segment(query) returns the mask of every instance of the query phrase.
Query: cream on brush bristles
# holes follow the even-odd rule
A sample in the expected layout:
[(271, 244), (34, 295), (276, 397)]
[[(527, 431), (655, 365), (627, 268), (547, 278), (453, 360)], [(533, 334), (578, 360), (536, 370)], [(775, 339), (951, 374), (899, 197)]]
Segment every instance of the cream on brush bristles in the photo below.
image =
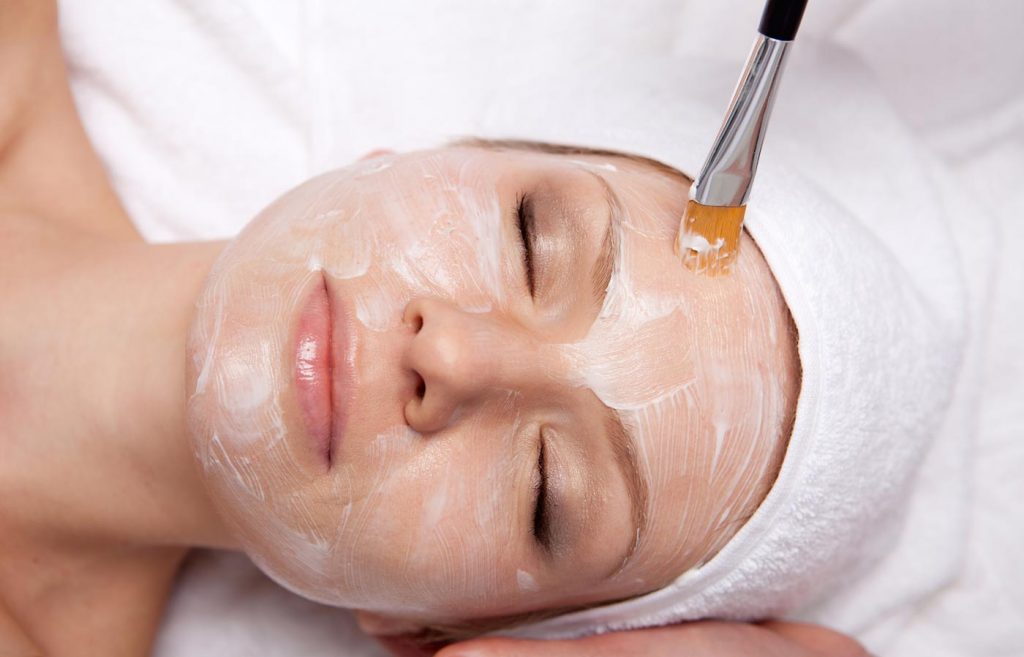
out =
[(675, 247), (676, 252), (682, 259), (685, 266), (693, 272), (714, 277), (728, 274), (738, 254), (741, 232), (746, 206), (729, 206), (719, 207), (700, 204), (696, 201), (689, 199), (681, 224)]

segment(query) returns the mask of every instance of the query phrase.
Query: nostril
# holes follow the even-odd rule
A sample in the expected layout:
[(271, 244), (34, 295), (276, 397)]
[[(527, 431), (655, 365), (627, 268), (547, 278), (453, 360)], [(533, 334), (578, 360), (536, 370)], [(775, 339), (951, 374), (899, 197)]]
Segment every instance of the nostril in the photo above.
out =
[(421, 400), (424, 398), (426, 390), (426, 386), (425, 382), (422, 377), (418, 377), (418, 383), (416, 389), (416, 394), (417, 398)]
[(403, 321), (412, 328), (414, 333), (419, 333), (423, 326), (424, 322), (422, 311), (420, 312), (418, 303), (414, 301), (407, 306), (403, 314)]

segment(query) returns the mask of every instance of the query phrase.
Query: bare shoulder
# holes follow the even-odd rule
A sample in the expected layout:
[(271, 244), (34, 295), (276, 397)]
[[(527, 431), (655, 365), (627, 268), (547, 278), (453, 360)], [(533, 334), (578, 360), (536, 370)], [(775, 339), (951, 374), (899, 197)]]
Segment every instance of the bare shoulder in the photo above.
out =
[(6, 0), (0, 4), (0, 88), (4, 88), (4, 94), (0, 95), (0, 146), (6, 146), (18, 132), (23, 122), (27, 120), (32, 100), (53, 71), (60, 69), (62, 58), (59, 39), (56, 3), (52, 0)]
[(82, 125), (71, 91), (60, 38), (58, 10), (55, 0), (2, 0), (0, 4), (0, 114), (0, 208), (26, 211), (60, 226), (77, 228), (117, 239), (139, 239)]

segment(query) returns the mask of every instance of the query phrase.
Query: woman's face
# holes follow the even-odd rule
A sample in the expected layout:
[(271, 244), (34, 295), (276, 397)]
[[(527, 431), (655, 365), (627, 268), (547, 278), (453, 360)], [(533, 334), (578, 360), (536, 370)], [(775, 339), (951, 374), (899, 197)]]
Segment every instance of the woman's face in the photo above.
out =
[(302, 595), (327, 603), (426, 622), (450, 622), (622, 598), (655, 589), (716, 552), (761, 500), (779, 463), (798, 376), (787, 312), (755, 245), (747, 240), (732, 277), (707, 280), (686, 270), (671, 250), (688, 191), (684, 180), (627, 158), (461, 147), (373, 159), (308, 181), (271, 205), (228, 247), (211, 273), (190, 333), (190, 432), (212, 498), (245, 549), (270, 576)]

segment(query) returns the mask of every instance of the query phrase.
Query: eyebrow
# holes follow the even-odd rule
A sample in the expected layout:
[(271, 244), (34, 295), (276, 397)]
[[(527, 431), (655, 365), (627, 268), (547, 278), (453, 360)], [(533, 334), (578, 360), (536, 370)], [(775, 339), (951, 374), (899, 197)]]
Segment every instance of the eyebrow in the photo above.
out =
[[(614, 569), (606, 577), (610, 577), (622, 570), (633, 556), (640, 542), (641, 536), (646, 532), (647, 518), (646, 511), (649, 491), (646, 480), (641, 476), (632, 440), (618, 412), (606, 406), (606, 430), (616, 463), (625, 482), (631, 503), (632, 515), (633, 539)], [(592, 277), (596, 302), (599, 308), (603, 307), (616, 263), (622, 219), (621, 203), (607, 180), (597, 172), (589, 171), (601, 184), (608, 209), (608, 220), (605, 236), (592, 272)]]
[(605, 236), (600, 248), (591, 273), (595, 302), (599, 309), (603, 307), (616, 262), (621, 221), (621, 204), (616, 194), (604, 177), (594, 171), (586, 171), (598, 181), (602, 188), (608, 212)]
[(606, 430), (616, 463), (626, 484), (628, 494), (631, 502), (632, 512), (633, 539), (613, 570), (606, 575), (608, 579), (623, 570), (634, 554), (646, 530), (648, 517), (646, 513), (649, 491), (646, 480), (642, 477), (631, 438), (623, 423), (619, 413), (613, 409), (607, 408), (606, 423)]

